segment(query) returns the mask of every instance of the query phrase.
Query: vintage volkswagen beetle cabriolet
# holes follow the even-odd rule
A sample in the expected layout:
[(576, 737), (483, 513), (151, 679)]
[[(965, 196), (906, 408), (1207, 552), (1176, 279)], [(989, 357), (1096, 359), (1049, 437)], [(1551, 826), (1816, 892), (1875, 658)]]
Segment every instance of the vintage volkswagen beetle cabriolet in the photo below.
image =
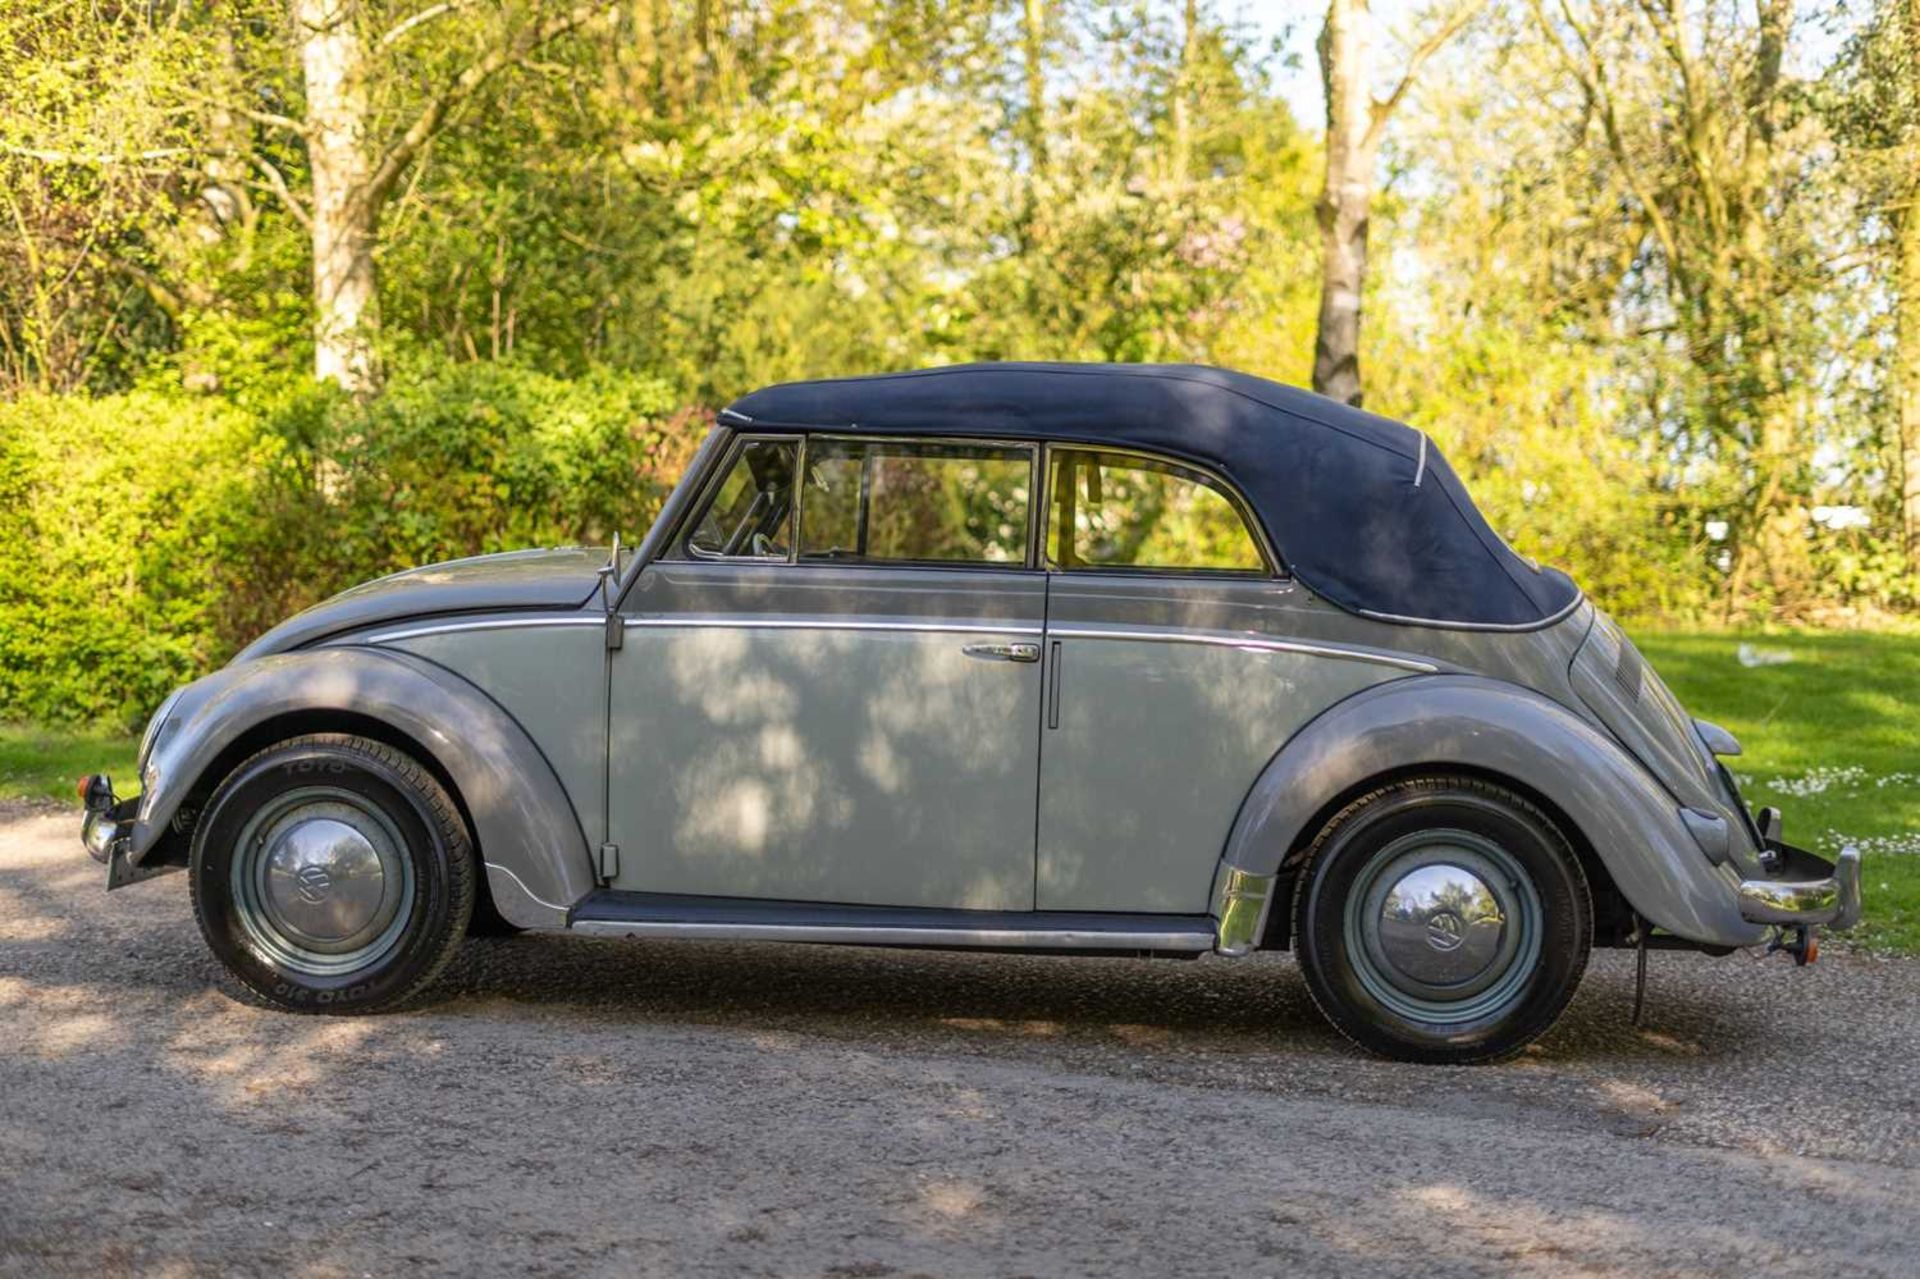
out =
[(1690, 718), (1628, 640), (1568, 579), (1509, 550), (1423, 433), (1270, 381), (1196, 367), (992, 365), (770, 387), (728, 407), (638, 549), (525, 551), (422, 568), (357, 587), (286, 622), (158, 709), (139, 752), (142, 793), (120, 801), (105, 777), (83, 779), (86, 842), (115, 887), (183, 866), (206, 941), (246, 988), (290, 1011), (371, 1011), (404, 1002), (432, 981), (474, 921), (593, 934), (1190, 957), (1291, 947), (1325, 1014), (1360, 1045), (1401, 1058), (1450, 1063), (1498, 1058), (1542, 1035), (1569, 1001), (1594, 944), (1732, 949), (1771, 942), (1806, 961), (1819, 928), (1845, 928), (1859, 913), (1857, 856), (1830, 863), (1779, 841), (1777, 812), (1749, 813), (1719, 757), (1739, 750), (1725, 731)]

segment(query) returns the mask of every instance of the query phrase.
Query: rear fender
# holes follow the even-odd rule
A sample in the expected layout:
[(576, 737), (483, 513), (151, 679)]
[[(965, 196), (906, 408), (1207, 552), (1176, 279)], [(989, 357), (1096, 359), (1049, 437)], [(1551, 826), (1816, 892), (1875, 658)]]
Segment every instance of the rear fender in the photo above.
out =
[(445, 669), (402, 652), (360, 647), (333, 647), (264, 657), (239, 663), (188, 686), (171, 710), (165, 731), (142, 772), (143, 789), (130, 839), (129, 860), (137, 864), (154, 847), (188, 795), (217, 786), (220, 778), (209, 774), (237, 741), (274, 720), (291, 717), (310, 721), (314, 712), (335, 711), (377, 721), (419, 745), (451, 780), (470, 818), (495, 905), (510, 923), (523, 927), (565, 927), (570, 906), (596, 888), (594, 863), (577, 814), (548, 762), (518, 722), (478, 688)]
[(1441, 674), (1395, 681), (1355, 694), (1323, 713), (1294, 736), (1265, 768), (1243, 804), (1225, 849), (1219, 883), (1243, 875), (1272, 876), (1315, 832), (1308, 827), (1329, 802), (1378, 777), (1429, 769), (1438, 774), (1455, 767), (1502, 776), (1546, 797), (1574, 823), (1634, 910), (1657, 926), (1693, 942), (1740, 947), (1764, 941), (1767, 930), (1740, 918), (1737, 869), (1714, 859), (1689, 827), (1683, 806), (1639, 762), (1592, 724), (1540, 693), (1483, 677)]

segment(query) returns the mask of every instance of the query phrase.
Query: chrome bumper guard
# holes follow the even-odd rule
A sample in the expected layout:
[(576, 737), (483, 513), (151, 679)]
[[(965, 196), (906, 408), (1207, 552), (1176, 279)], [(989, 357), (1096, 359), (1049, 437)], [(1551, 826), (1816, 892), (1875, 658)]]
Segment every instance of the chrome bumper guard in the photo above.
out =
[(1277, 876), (1251, 873), (1234, 867), (1225, 867), (1216, 880), (1212, 910), (1217, 929), (1215, 951), (1222, 956), (1241, 958), (1257, 949), (1265, 931), (1267, 919), (1272, 906)]
[(1789, 927), (1808, 926), (1844, 931), (1858, 922), (1861, 912), (1860, 859), (1857, 849), (1846, 846), (1832, 864), (1811, 852), (1769, 839), (1770, 868), (1778, 873), (1776, 878), (1742, 880), (1738, 887), (1739, 908), (1743, 918), (1752, 923)]
[(90, 856), (107, 867), (107, 890), (146, 880), (176, 868), (171, 866), (135, 864), (130, 857), (130, 839), (139, 801), (138, 796), (122, 801), (115, 796), (110, 779), (102, 773), (82, 779), (80, 791), (85, 810), (80, 837)]
[(85, 812), (82, 828), (82, 842), (93, 859), (102, 864), (109, 863), (114, 846), (123, 843), (130, 832), (133, 813), (115, 796), (110, 779), (103, 773), (82, 778), (80, 790)]

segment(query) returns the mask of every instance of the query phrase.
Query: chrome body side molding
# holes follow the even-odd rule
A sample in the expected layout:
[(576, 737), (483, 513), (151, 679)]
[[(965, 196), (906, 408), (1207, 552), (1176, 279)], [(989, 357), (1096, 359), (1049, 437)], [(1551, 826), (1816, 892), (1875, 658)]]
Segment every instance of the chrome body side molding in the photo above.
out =
[(1436, 664), (1399, 655), (1370, 650), (1278, 639), (1255, 633), (1230, 633), (1187, 630), (1153, 630), (1125, 627), (1054, 627), (1047, 628), (1051, 638), (1062, 638), (1205, 645), (1249, 651), (1280, 652), (1372, 663), (1421, 674), (1434, 673), (1440, 669)]

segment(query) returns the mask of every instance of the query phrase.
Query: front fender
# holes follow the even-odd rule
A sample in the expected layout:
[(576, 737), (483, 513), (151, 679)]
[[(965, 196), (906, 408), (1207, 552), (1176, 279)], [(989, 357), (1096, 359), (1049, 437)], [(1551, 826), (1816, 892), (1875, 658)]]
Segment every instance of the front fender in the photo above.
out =
[(451, 779), (471, 819), (495, 905), (506, 920), (521, 927), (564, 927), (569, 908), (596, 886), (593, 860), (580, 822), (552, 768), (521, 726), (480, 689), (441, 667), (405, 653), (361, 647), (335, 647), (263, 657), (232, 665), (184, 689), (143, 772), (143, 790), (130, 839), (129, 860), (137, 864), (156, 843), (188, 794), (220, 779), (207, 775), (231, 746), (253, 730), (277, 719), (335, 710), (378, 720), (421, 746)]
[(1577, 826), (1633, 909), (1657, 926), (1696, 943), (1747, 946), (1764, 940), (1768, 930), (1741, 919), (1737, 894), (1739, 874), (1733, 865), (1715, 863), (1688, 829), (1681, 805), (1641, 764), (1596, 727), (1553, 700), (1519, 686), (1476, 676), (1436, 675), (1399, 680), (1355, 694), (1325, 712), (1296, 734), (1270, 761), (1243, 804), (1223, 855), (1223, 882), (1231, 871), (1270, 877), (1311, 832), (1307, 826), (1330, 801), (1378, 776), (1414, 769), (1460, 767), (1502, 775), (1550, 799)]

